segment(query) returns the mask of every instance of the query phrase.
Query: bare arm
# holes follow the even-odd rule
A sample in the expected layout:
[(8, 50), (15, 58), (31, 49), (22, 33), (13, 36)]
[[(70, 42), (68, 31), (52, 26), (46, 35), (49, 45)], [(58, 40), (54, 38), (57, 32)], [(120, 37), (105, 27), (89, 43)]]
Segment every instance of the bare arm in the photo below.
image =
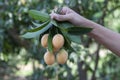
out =
[(120, 34), (119, 34), (108, 29), (98, 24), (88, 20), (88, 22), (86, 22), (86, 26), (92, 26), (94, 28), (93, 31), (88, 34), (89, 36), (93, 38), (97, 41), (103, 45), (107, 48), (111, 50), (113, 52), (119, 56), (120, 56)]
[(51, 14), (51, 18), (53, 18), (59, 21), (66, 21), (66, 20), (74, 24), (75, 25), (81, 25), (86, 27), (90, 27), (94, 29), (88, 34), (88, 35), (93, 38), (101, 44), (105, 46), (105, 47), (109, 49), (113, 52), (119, 56), (120, 56), (120, 34), (112, 31), (104, 27), (103, 26), (89, 20), (81, 16), (69, 8), (68, 7), (64, 7), (61, 12), (62, 14), (63, 15), (59, 15), (54, 13)]

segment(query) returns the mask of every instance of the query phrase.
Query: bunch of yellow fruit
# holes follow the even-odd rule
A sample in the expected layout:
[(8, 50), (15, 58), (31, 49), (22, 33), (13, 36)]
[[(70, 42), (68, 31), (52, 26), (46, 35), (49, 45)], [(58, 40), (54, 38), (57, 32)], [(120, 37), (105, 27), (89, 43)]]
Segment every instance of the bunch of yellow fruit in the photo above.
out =
[[(74, 51), (74, 50), (71, 46), (71, 42), (79, 43), (80, 45), (80, 40), (79, 35), (85, 34), (91, 31), (93, 29), (91, 28), (87, 28), (80, 26), (76, 27), (72, 24), (68, 22), (64, 21), (61, 22), (51, 19), (49, 14), (47, 13), (46, 13), (39, 11), (35, 10), (31, 10), (27, 13), (29, 13), (29, 16), (35, 20), (42, 22), (42, 24), (37, 22), (37, 23), (33, 21), (33, 25), (36, 26), (36, 27), (29, 30), (24, 34), (20, 37), (26, 38), (28, 39), (41, 37), (41, 35), (43, 35), (41, 39), (41, 44), (45, 49), (46, 47), (46, 53), (44, 55), (44, 60), (46, 64), (51, 65), (56, 61), (60, 64), (64, 64), (67, 61), (68, 57), (68, 53), (65, 49), (72, 51)], [(58, 14), (60, 14), (62, 7), (59, 7), (61, 8), (58, 8), (58, 10), (54, 11)], [(47, 34), (48, 33), (50, 34)]]
[[(68, 54), (66, 50), (61, 48), (63, 47), (65, 41), (63, 36), (60, 34), (55, 34), (52, 39), (53, 50), (52, 54), (48, 49), (47, 51), (44, 55), (44, 60), (47, 65), (52, 65), (55, 61), (56, 60), (57, 60), (57, 61), (59, 64), (63, 64), (67, 61), (68, 57)], [(41, 45), (45, 48), (47, 49), (48, 39), (49, 34), (44, 34), (41, 39)], [(56, 57), (56, 59), (54, 58)]]

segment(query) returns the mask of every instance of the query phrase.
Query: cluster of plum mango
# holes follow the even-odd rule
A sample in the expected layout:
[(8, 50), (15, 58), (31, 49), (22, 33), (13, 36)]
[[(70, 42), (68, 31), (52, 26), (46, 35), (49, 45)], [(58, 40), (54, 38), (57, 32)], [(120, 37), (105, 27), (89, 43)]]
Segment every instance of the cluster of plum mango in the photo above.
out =
[(41, 39), (41, 44), (45, 49), (46, 47), (47, 50), (44, 55), (44, 60), (47, 65), (51, 65), (55, 63), (56, 60), (59, 64), (63, 64), (67, 61), (68, 57), (68, 52), (64, 49), (62, 48), (64, 44), (65, 40), (64, 42), (64, 37), (60, 34), (55, 34), (52, 39), (53, 51), (52, 53), (47, 49), (48, 44), (48, 38), (49, 34), (44, 34)]

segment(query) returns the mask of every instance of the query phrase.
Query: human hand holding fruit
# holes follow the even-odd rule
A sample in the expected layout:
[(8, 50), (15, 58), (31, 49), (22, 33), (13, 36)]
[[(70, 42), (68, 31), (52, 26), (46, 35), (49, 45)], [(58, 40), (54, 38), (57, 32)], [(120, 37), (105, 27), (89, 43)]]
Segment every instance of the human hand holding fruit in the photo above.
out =
[(60, 12), (60, 14), (55, 13), (53, 12), (50, 14), (51, 18), (56, 20), (59, 21), (68, 21), (73, 24), (75, 25), (87, 27), (91, 27), (90, 26), (86, 26), (87, 23), (86, 23), (88, 20), (77, 13), (68, 7), (63, 7)]
[[(64, 64), (67, 60), (68, 59), (68, 55), (67, 50), (73, 50), (71, 46), (71, 42), (74, 42), (79, 43), (80, 41), (79, 37), (77, 36), (84, 34), (85, 34), (91, 31), (92, 30), (91, 28), (79, 27), (75, 27), (70, 23), (65, 21), (59, 22), (55, 20), (51, 19), (49, 14), (34, 10), (30, 10), (29, 13), (30, 16), (36, 20), (37, 20), (44, 23), (41, 24), (33, 22), (33, 26), (34, 25), (37, 27), (27, 31), (28, 32), (23, 35), (22, 36), (22, 37), (27, 38), (31, 38), (40, 37), (41, 41), (41, 45), (45, 48), (46, 48), (47, 52), (44, 55), (44, 60), (46, 64), (51, 65), (55, 62), (55, 54), (56, 56), (57, 62), (60, 64)], [(78, 40), (75, 40), (76, 39)]]

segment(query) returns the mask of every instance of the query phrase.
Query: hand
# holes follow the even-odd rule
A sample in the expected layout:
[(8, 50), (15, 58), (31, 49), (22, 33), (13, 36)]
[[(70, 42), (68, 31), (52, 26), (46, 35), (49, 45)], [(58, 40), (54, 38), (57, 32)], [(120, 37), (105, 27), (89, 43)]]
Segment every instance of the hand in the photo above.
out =
[(102, 44), (106, 47), (112, 51), (116, 54), (120, 56), (120, 44), (119, 46), (120, 42), (120, 34), (114, 32), (108, 29), (103, 26), (98, 24), (83, 17), (75, 12), (69, 8), (67, 7), (63, 7), (62, 11), (61, 9), (61, 14), (52, 13), (50, 14), (52, 19), (55, 19), (59, 21), (68, 21), (75, 25), (80, 26), (89, 27), (94, 29), (88, 34), (88, 35), (93, 38), (97, 41)]
[(82, 25), (82, 27), (85, 23), (87, 19), (86, 19), (80, 15), (76, 13), (76, 12), (71, 9), (67, 7), (63, 7), (60, 13), (61, 14), (57, 14), (53, 12), (50, 14), (50, 15), (52, 19), (55, 19), (59, 21), (68, 21), (75, 25), (79, 26)]

